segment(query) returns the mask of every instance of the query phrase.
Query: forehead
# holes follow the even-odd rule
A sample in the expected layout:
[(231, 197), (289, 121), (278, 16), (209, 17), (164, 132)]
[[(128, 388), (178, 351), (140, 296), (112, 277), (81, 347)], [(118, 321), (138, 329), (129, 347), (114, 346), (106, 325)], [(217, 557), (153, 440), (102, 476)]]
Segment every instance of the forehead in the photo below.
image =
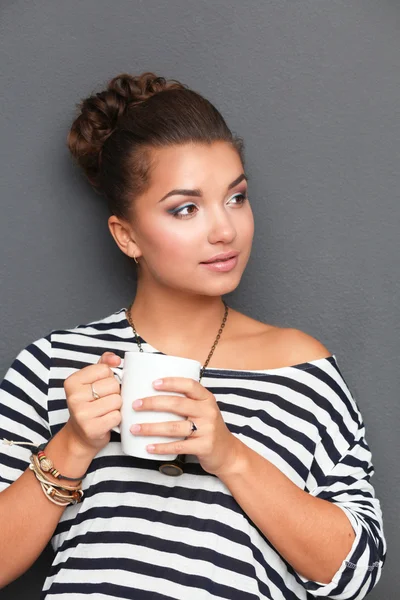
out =
[(210, 144), (191, 143), (159, 149), (152, 150), (152, 178), (151, 186), (152, 192), (168, 192), (167, 188), (180, 187), (209, 187), (213, 185), (218, 185), (225, 187), (243, 171), (243, 166), (237, 151), (228, 142), (214, 142)]

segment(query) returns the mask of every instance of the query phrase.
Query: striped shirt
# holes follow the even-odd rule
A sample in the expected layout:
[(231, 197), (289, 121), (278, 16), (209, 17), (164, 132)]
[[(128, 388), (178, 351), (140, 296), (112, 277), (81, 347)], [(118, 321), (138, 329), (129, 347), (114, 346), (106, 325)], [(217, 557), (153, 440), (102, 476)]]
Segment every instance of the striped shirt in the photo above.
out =
[[(245, 444), (274, 464), (295, 484), (312, 495), (335, 503), (347, 516), (355, 532), (355, 538), (350, 551), (329, 584), (310, 580), (294, 570), (242, 509), (220, 479), (203, 471), (196, 457), (189, 454), (185, 473), (178, 477), (168, 477), (158, 471), (159, 461), (137, 459), (122, 453), (119, 434), (112, 431), (110, 443), (96, 455), (83, 482), (84, 502), (65, 508), (51, 541), (56, 555), (44, 584), (41, 600), (77, 600), (90, 596), (95, 599), (190, 600), (308, 600), (319, 597), (360, 600), (373, 588), (380, 578), (386, 554), (381, 507), (369, 480), (374, 472), (360, 409), (341, 374), (336, 355), (291, 366), (262, 370), (206, 369), (201, 383), (214, 395), (229, 430)], [(69, 416), (63, 384), (66, 377), (85, 366), (97, 363), (103, 351), (113, 351), (123, 359), (125, 351), (139, 351), (134, 334), (122, 308), (105, 318), (64, 330), (54, 330), (21, 350), (7, 371), (0, 387), (0, 439), (43, 443), (62, 428)], [(9, 446), (0, 443), (0, 491), (18, 478), (29, 465), (30, 446)], [(140, 337), (143, 351), (160, 353)]]

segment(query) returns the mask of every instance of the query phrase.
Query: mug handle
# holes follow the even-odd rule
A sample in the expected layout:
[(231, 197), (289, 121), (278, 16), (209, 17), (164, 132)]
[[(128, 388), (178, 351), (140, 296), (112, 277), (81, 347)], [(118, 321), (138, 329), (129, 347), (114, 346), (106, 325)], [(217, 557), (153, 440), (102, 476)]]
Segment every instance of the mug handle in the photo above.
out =
[[(114, 375), (121, 385), (122, 383), (121, 367), (111, 367), (109, 368), (113, 371)], [(112, 431), (114, 431), (120, 434), (120, 427), (118, 426), (116, 426), (112, 428)]]

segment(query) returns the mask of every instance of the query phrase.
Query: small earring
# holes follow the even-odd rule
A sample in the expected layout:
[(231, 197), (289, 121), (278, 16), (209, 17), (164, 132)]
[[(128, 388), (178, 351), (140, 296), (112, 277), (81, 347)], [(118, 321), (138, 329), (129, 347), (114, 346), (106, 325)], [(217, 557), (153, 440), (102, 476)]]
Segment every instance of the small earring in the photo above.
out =
[(136, 257), (135, 253), (133, 257), (135, 261), (138, 265), (138, 260), (137, 262)]

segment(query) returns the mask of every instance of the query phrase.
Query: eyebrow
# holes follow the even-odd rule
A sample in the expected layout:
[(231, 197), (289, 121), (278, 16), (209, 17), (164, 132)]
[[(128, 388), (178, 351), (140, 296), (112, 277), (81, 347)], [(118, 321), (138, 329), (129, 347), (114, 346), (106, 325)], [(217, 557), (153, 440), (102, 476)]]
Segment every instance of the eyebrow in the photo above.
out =
[[(173, 195), (182, 195), (189, 196), (198, 197), (202, 196), (202, 191), (198, 188), (194, 189), (174, 189), (169, 192), (159, 200), (159, 203), (169, 197)], [(237, 185), (243, 180), (248, 181), (248, 177), (243, 173), (229, 184), (227, 190), (231, 189)]]

